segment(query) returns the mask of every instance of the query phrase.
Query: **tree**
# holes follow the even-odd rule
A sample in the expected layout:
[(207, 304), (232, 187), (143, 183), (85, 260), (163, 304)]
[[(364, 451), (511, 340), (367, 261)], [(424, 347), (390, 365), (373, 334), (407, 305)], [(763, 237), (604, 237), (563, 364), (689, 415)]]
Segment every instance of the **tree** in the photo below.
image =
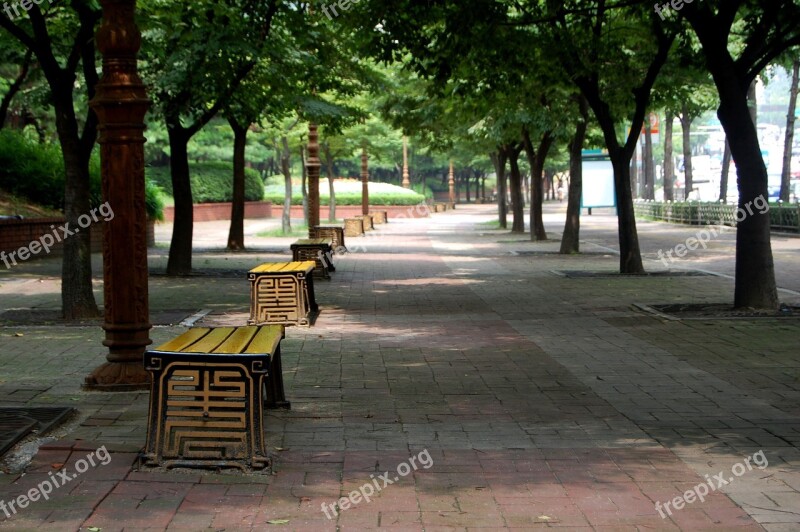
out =
[[(717, 114), (725, 131), (737, 169), (739, 190), (739, 208), (745, 211), (759, 198), (768, 198), (768, 182), (767, 171), (761, 153), (756, 127), (751, 118), (747, 98), (748, 89), (765, 67), (790, 48), (800, 44), (800, 6), (790, 0), (775, 0), (767, 2), (752, 0), (705, 0), (686, 5), (682, 12), (700, 41), (708, 69), (713, 78), (719, 94), (720, 104)], [(779, 307), (770, 238), (770, 217), (755, 214), (744, 218), (737, 226), (736, 263), (734, 306), (773, 309)], [(733, 34), (739, 37), (741, 46), (729, 46)]]
[[(671, 25), (661, 24), (647, 6), (636, 5), (626, 9), (624, 15), (601, 0), (579, 8), (571, 3), (557, 2), (553, 0), (546, 3), (552, 29), (550, 36), (554, 44), (553, 48), (562, 60), (565, 69), (588, 102), (603, 133), (613, 168), (618, 214), (618, 228), (621, 273), (636, 274), (644, 272), (639, 245), (631, 191), (630, 162), (636, 146), (657, 77), (667, 60), (678, 30)], [(629, 131), (624, 141), (618, 140), (617, 129), (625, 116)], [(532, 13), (533, 18), (540, 17), (541, 13)]]
[(244, 0), (233, 0), (226, 4), (200, 0), (195, 2), (163, 5), (148, 1), (142, 5), (146, 23), (144, 30), (148, 36), (143, 51), (145, 68), (144, 73), (152, 86), (151, 93), (155, 98), (155, 106), (164, 117), (169, 137), (171, 173), (175, 203), (175, 215), (167, 269), (168, 275), (184, 275), (191, 272), (192, 258), (193, 210), (187, 148), (189, 140), (226, 107), (239, 86), (256, 66), (263, 53), (281, 0), (269, 0), (263, 3), (255, 3)]
[[(32, 52), (48, 84), (56, 117), (56, 127), (62, 151), (66, 173), (64, 210), (66, 221), (74, 227), (78, 225), (78, 218), (90, 210), (89, 160), (97, 137), (97, 117), (86, 103), (93, 98), (98, 76), (93, 35), (102, 13), (95, 3), (75, 0), (70, 8), (58, 5), (44, 13), (36, 3), (16, 23), (4, 16), (0, 16), (0, 25), (28, 51)], [(98, 316), (99, 312), (93, 295), (89, 231), (80, 232), (64, 240), (62, 271), (62, 313), (65, 319), (75, 319)], [(80, 87), (86, 92), (78, 94), (84, 98), (82, 106), (75, 90)], [(79, 121), (78, 108), (85, 108), (85, 114)], [(79, 67), (83, 81), (78, 82)]]
[(574, 135), (569, 145), (569, 172), (570, 176), (568, 196), (567, 214), (560, 249), (560, 254), (571, 254), (580, 252), (580, 218), (582, 187), (582, 151), (586, 137), (589, 119), (588, 112), (588, 104), (583, 96), (576, 96), (580, 118), (576, 123)]
[(663, 161), (664, 197), (664, 201), (674, 201), (674, 190), (675, 170), (673, 148), (673, 125), (675, 116), (671, 111), (667, 110), (666, 112), (664, 128), (664, 157)]
[(792, 64), (792, 79), (789, 97), (789, 106), (787, 114), (787, 122), (785, 134), (784, 148), (781, 179), (780, 199), (785, 202), (790, 201), (791, 168), (792, 152), (794, 140), (794, 133), (796, 117), (796, 107), (798, 92), (798, 82), (800, 79), (800, 59), (795, 58)]

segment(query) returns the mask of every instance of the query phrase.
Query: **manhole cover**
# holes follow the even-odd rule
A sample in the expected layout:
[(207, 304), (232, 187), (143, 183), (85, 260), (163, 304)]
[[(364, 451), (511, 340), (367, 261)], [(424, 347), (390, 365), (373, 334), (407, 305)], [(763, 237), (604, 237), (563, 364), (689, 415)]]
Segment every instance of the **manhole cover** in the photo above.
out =
[(65, 420), (76, 409), (69, 407), (0, 407), (0, 455), (4, 454), (18, 442), (33, 431), (42, 434), (50, 430)]

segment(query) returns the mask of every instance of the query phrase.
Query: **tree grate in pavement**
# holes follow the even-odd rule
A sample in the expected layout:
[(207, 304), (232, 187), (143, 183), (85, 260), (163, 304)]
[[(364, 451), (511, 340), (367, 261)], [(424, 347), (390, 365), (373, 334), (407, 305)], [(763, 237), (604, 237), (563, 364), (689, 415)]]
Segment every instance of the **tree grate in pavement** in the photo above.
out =
[(0, 455), (4, 454), (18, 442), (32, 432), (43, 434), (59, 425), (69, 417), (76, 409), (69, 407), (0, 407)]
[(637, 303), (633, 306), (650, 313), (671, 320), (699, 320), (720, 319), (789, 318), (800, 318), (800, 306), (793, 306), (783, 305), (779, 308), (774, 310), (767, 310), (748, 308), (737, 309), (730, 304), (704, 303), (684, 304), (661, 304), (649, 305)]
[(551, 272), (562, 277), (573, 278), (604, 278), (627, 279), (659, 278), (670, 277), (693, 277), (714, 276), (715, 274), (707, 272), (692, 270), (669, 270), (648, 272), (641, 274), (623, 274), (617, 271), (602, 271), (580, 270), (551, 270)]

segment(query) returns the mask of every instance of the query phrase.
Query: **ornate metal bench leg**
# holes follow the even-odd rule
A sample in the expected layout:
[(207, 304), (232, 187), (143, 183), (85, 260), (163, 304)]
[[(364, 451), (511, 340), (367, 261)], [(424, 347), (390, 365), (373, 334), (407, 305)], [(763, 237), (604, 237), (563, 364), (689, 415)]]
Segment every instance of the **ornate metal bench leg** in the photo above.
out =
[(265, 381), (266, 389), (265, 406), (269, 409), (275, 409), (279, 408), (290, 409), (292, 404), (286, 400), (285, 395), (282, 372), (281, 356), (280, 345), (274, 354), (270, 359), (270, 367), (268, 379)]

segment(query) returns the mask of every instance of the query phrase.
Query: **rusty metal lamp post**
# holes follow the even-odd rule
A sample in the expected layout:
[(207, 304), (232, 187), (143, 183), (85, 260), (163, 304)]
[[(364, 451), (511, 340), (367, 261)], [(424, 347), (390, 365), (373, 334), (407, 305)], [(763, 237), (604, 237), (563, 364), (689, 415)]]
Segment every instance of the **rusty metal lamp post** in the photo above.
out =
[(406, 188), (410, 188), (411, 185), (410, 180), (408, 162), (408, 144), (407, 137), (403, 136), (403, 159), (402, 182), (402, 187)]
[(455, 193), (455, 183), (454, 164), (451, 159), (449, 169), (449, 182), (448, 180), (449, 188), (449, 202), (451, 208), (455, 209), (456, 200)]
[(103, 11), (102, 23), (96, 34), (97, 46), (103, 56), (103, 75), (96, 88), (96, 94), (91, 104), (98, 118), (103, 198), (111, 207), (115, 217), (103, 226), (104, 324), (105, 338), (102, 344), (108, 347), (107, 362), (96, 368), (85, 380), (85, 389), (120, 391), (149, 388), (150, 377), (143, 367), (143, 354), (150, 341), (145, 195), (144, 188), (144, 117), (150, 103), (146, 96), (145, 88), (137, 72), (137, 53), (141, 44), (141, 35), (135, 23), (135, 0), (101, 0)]
[(320, 151), (318, 128), (316, 124), (312, 123), (309, 126), (308, 156), (306, 163), (308, 183), (308, 224), (309, 238), (314, 238), (315, 228), (320, 222), (320, 207), (319, 184), (321, 162), (319, 157)]
[(369, 181), (368, 158), (366, 145), (362, 148), (361, 163), (362, 195), (362, 214), (365, 215), (369, 214)]

